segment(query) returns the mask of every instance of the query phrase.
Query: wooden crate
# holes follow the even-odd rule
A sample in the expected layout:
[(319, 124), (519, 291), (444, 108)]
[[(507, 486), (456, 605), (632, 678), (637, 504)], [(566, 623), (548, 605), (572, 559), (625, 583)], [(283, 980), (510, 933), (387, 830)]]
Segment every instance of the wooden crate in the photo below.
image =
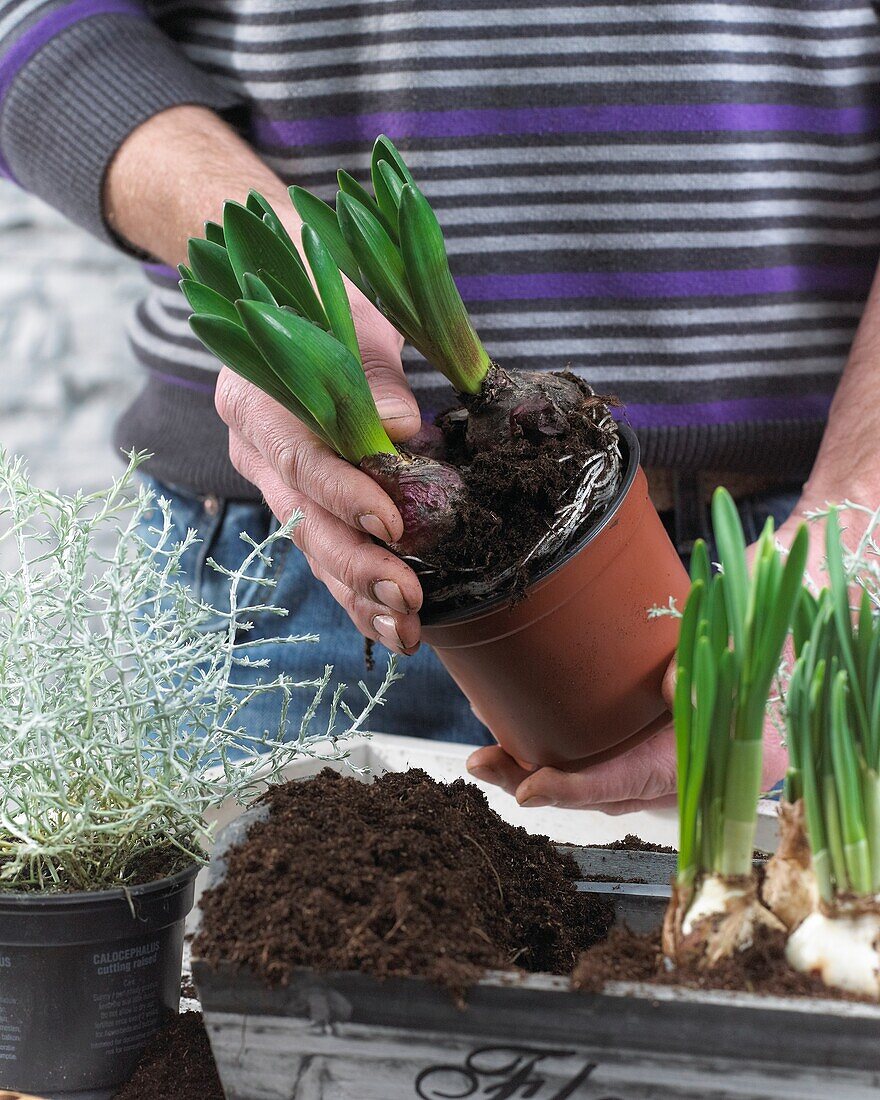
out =
[[(876, 1100), (880, 1094), (880, 1008), (857, 1004), (762, 997), (741, 993), (715, 993), (619, 983), (596, 995), (572, 991), (566, 978), (491, 973), (471, 991), (466, 1009), (457, 1010), (446, 993), (419, 979), (376, 980), (363, 974), (298, 972), (286, 988), (270, 989), (254, 975), (224, 966), (214, 969), (195, 958), (193, 972), (227, 1100), (517, 1100), (778, 1100), (782, 1095), (803, 1100)], [(668, 889), (670, 857), (644, 853), (613, 853), (571, 848), (585, 876), (580, 886), (612, 895), (625, 912), (634, 905), (644, 919), (646, 897), (657, 920), (666, 902), (659, 890)], [(629, 893), (617, 883), (590, 884), (590, 875), (617, 876), (624, 869), (654, 891)], [(223, 875), (222, 847), (237, 841), (248, 822), (247, 817), (227, 830), (212, 867), (215, 879)]]

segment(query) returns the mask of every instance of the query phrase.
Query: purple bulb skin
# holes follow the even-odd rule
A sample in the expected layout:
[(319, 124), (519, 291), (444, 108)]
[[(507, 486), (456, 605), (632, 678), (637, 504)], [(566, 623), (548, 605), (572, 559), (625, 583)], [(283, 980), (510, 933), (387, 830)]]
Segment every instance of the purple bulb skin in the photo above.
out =
[(452, 466), (418, 455), (403, 455), (377, 454), (363, 459), (360, 466), (393, 500), (403, 519), (404, 532), (400, 540), (390, 547), (399, 555), (429, 561), (439, 544), (453, 534), (467, 491), (461, 477)]
[(494, 366), (488, 375), (481, 394), (468, 402), (467, 443), (476, 452), (499, 444), (506, 437), (523, 438), (538, 445), (544, 440), (564, 434), (571, 426), (571, 420), (591, 397), (591, 392), (573, 376), (529, 371), (506, 372)]
[(406, 440), (405, 445), (407, 451), (412, 455), (426, 457), (442, 462), (446, 460), (448, 451), (444, 434), (440, 428), (435, 423), (423, 422), (418, 433)]

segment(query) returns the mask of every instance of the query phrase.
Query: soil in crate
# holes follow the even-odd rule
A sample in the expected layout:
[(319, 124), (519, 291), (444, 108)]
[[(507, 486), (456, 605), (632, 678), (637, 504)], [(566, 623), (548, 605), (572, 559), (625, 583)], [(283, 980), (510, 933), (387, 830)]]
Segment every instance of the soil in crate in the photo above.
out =
[(115, 1096), (113, 1100), (224, 1100), (224, 1094), (201, 1014), (196, 1012), (188, 1012), (177, 1017), (165, 1028), (157, 1034), (143, 1055), (132, 1078)]
[(264, 797), (270, 808), (269, 816), (250, 825), (245, 842), (228, 851), (225, 879), (201, 898), (202, 926), (195, 952), (209, 963), (227, 962), (254, 970), (272, 984), (283, 984), (297, 967), (364, 972), (377, 976), (422, 976), (449, 989), (458, 998), (489, 969), (515, 969), (569, 975), (583, 949), (606, 937), (613, 913), (608, 899), (577, 892), (578, 866), (547, 839), (505, 823), (490, 807), (480, 789), (461, 780), (442, 785), (420, 770), (385, 775), (369, 785), (327, 770), (315, 779), (273, 787)]
[(661, 946), (660, 930), (648, 933), (636, 933), (623, 926), (614, 926), (605, 940), (587, 950), (581, 957), (572, 975), (572, 986), (587, 992), (600, 992), (608, 982), (636, 982), (711, 990), (741, 991), (778, 997), (815, 997), (826, 999), (873, 1002), (867, 999), (829, 988), (818, 977), (793, 970), (785, 958), (785, 934), (765, 928), (758, 929), (752, 946), (709, 970), (701, 970), (697, 965), (671, 968), (666, 963)]

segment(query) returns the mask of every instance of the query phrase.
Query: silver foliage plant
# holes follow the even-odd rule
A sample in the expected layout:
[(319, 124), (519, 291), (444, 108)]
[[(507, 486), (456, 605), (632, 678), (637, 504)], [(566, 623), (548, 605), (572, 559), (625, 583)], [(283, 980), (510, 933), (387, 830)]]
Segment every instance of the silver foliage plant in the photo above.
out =
[[(260, 651), (268, 644), (300, 644), (317, 640), (314, 635), (249, 640), (254, 615), (286, 615), (270, 602), (240, 606), (241, 585), (256, 581), (264, 591), (275, 583), (267, 578), (272, 542), (289, 536), (298, 515), (259, 544), (243, 534), (243, 562), (236, 571), (220, 570), (228, 578), (229, 606), (215, 609), (198, 600), (181, 579), (181, 559), (196, 540), (194, 531), (176, 540), (167, 503), (136, 483), (135, 471), (144, 456), (132, 455), (125, 474), (104, 491), (64, 496), (35, 487), (21, 461), (0, 452), (0, 753), (0, 889), (98, 889), (129, 882), (145, 858), (184, 863), (201, 857), (210, 837), (204, 814), (226, 799), (248, 800), (297, 757), (346, 758), (345, 738), (367, 731), (367, 720), (398, 676), (393, 658), (375, 692), (360, 683), (364, 698), (358, 713), (348, 705), (329, 665), (315, 679), (299, 682), (272, 673)], [(256, 736), (245, 733), (242, 710), (261, 696), (275, 696), (278, 724)], [(301, 718), (293, 721), (291, 702), (296, 692), (307, 692)], [(154, 527), (150, 546), (137, 533), (144, 516)], [(329, 700), (329, 721), (317, 729), (317, 711), (323, 700)], [(244, 669), (267, 669), (251, 683), (238, 682)]]

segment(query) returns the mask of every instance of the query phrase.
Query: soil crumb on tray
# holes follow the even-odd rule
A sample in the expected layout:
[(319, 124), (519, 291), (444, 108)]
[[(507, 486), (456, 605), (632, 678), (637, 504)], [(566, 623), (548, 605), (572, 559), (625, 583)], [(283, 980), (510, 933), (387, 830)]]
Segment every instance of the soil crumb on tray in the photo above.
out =
[(224, 1100), (224, 1095), (201, 1014), (193, 1011), (178, 1016), (165, 1028), (156, 1035), (146, 1050), (129, 1082), (114, 1096), (114, 1100)]
[(245, 842), (229, 851), (225, 881), (202, 896), (202, 930), (195, 944), (196, 953), (213, 965), (224, 962), (253, 969), (273, 984), (285, 984), (296, 967), (360, 971), (377, 976), (422, 976), (450, 990), (457, 999), (490, 968), (570, 974), (581, 951), (606, 935), (614, 914), (607, 900), (576, 891), (579, 869), (548, 840), (506, 823), (490, 808), (481, 790), (464, 780), (442, 785), (420, 770), (388, 774), (369, 784), (325, 770), (317, 778), (273, 787), (263, 798), (271, 808), (269, 817), (250, 826)]
[(796, 971), (785, 961), (785, 934), (765, 928), (758, 929), (752, 947), (710, 970), (700, 970), (696, 966), (667, 969), (660, 941), (660, 931), (640, 934), (631, 931), (625, 926), (614, 926), (605, 941), (590, 948), (582, 956), (572, 976), (573, 987), (589, 992), (600, 992), (607, 982), (640, 982), (708, 990), (741, 991), (772, 996), (817, 998), (853, 1001), (867, 1000), (828, 987), (817, 977)]
[(595, 847), (611, 851), (626, 851), (671, 854), (677, 854), (677, 850), (673, 847), (646, 841), (634, 834), (627, 834), (621, 839)]

